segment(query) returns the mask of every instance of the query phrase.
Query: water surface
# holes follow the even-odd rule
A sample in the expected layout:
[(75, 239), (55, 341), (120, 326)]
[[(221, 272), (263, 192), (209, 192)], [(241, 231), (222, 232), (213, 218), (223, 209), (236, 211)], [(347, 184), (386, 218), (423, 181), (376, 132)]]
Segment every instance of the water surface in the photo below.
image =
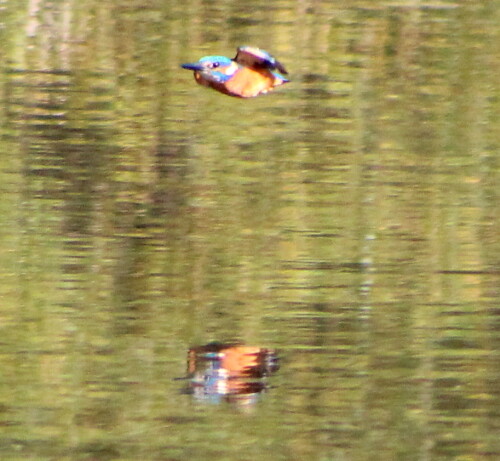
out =
[[(86, 2), (10, 2), (0, 5), (0, 217), (0, 299), (0, 455), (2, 459), (113, 460), (499, 460), (499, 282), (498, 197), (500, 17), (498, 2), (291, 2), (139, 2)], [(230, 342), (277, 350), (281, 369), (267, 378), (265, 391), (247, 405), (207, 401), (185, 392), (189, 349), (213, 341)], [(230, 98), (198, 86), (180, 65), (208, 54), (233, 55), (237, 45), (261, 46), (280, 58), (293, 81), (272, 94), (249, 100)]]

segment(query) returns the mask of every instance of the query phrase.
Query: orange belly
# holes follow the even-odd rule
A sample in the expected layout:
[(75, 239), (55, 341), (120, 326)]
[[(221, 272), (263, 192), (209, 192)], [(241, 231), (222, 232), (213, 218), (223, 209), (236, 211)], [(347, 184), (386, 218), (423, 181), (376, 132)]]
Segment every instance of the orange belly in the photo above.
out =
[(241, 68), (234, 76), (224, 83), (208, 81), (200, 73), (195, 73), (195, 79), (200, 85), (207, 86), (227, 95), (244, 98), (254, 97), (260, 94), (270, 91), (276, 86), (283, 84), (285, 81), (277, 77), (267, 69), (262, 69), (256, 70), (248, 68)]

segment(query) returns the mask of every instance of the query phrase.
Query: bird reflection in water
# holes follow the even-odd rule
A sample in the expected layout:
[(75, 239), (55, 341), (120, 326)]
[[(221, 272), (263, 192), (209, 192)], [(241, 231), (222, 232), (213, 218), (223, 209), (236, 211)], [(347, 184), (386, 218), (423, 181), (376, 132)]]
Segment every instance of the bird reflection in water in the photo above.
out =
[(224, 343), (214, 342), (206, 345), (190, 348), (188, 352), (188, 377), (190, 384), (188, 391), (198, 400), (215, 403), (229, 402), (244, 406), (252, 405), (257, 401), (260, 394), (268, 388), (265, 378), (277, 371), (279, 367), (277, 355), (275, 350), (253, 346), (248, 346), (237, 343)]

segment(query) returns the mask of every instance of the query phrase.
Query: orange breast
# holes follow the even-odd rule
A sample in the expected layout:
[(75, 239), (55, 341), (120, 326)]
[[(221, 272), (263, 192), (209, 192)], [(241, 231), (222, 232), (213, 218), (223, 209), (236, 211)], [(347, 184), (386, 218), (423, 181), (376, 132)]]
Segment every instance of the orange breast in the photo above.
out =
[(244, 98), (254, 97), (262, 93), (268, 92), (276, 86), (283, 84), (283, 80), (275, 76), (272, 72), (267, 69), (259, 69), (257, 70), (245, 67), (242, 68), (226, 82), (219, 82), (208, 80), (200, 72), (195, 72), (194, 76), (197, 83), (204, 86), (210, 87), (222, 93), (232, 96)]
[(281, 82), (277, 83), (277, 79), (269, 70), (265, 69), (259, 70), (259, 71), (248, 68), (243, 68), (234, 75), (229, 81), (225, 83), (225, 89), (230, 94), (244, 98), (253, 97), (268, 91)]
[(235, 376), (240, 377), (244, 376), (246, 372), (250, 370), (254, 367), (258, 366), (262, 349), (258, 347), (244, 346), (235, 346), (222, 351), (223, 355), (221, 363), (223, 368), (224, 368), (228, 371), (230, 376)]

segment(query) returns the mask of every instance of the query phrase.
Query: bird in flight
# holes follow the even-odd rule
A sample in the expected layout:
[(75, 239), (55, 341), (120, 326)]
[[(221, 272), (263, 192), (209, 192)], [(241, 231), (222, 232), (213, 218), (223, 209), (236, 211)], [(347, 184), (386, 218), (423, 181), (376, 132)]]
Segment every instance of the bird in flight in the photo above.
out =
[(249, 98), (264, 94), (283, 84), (288, 83), (289, 79), (285, 77), (288, 73), (284, 66), (269, 53), (256, 47), (244, 46), (238, 48), (236, 56), (232, 59), (222, 56), (206, 56), (194, 63), (181, 64), (182, 68), (194, 71), (194, 78), (198, 84), (212, 88), (226, 95), (242, 98)]

